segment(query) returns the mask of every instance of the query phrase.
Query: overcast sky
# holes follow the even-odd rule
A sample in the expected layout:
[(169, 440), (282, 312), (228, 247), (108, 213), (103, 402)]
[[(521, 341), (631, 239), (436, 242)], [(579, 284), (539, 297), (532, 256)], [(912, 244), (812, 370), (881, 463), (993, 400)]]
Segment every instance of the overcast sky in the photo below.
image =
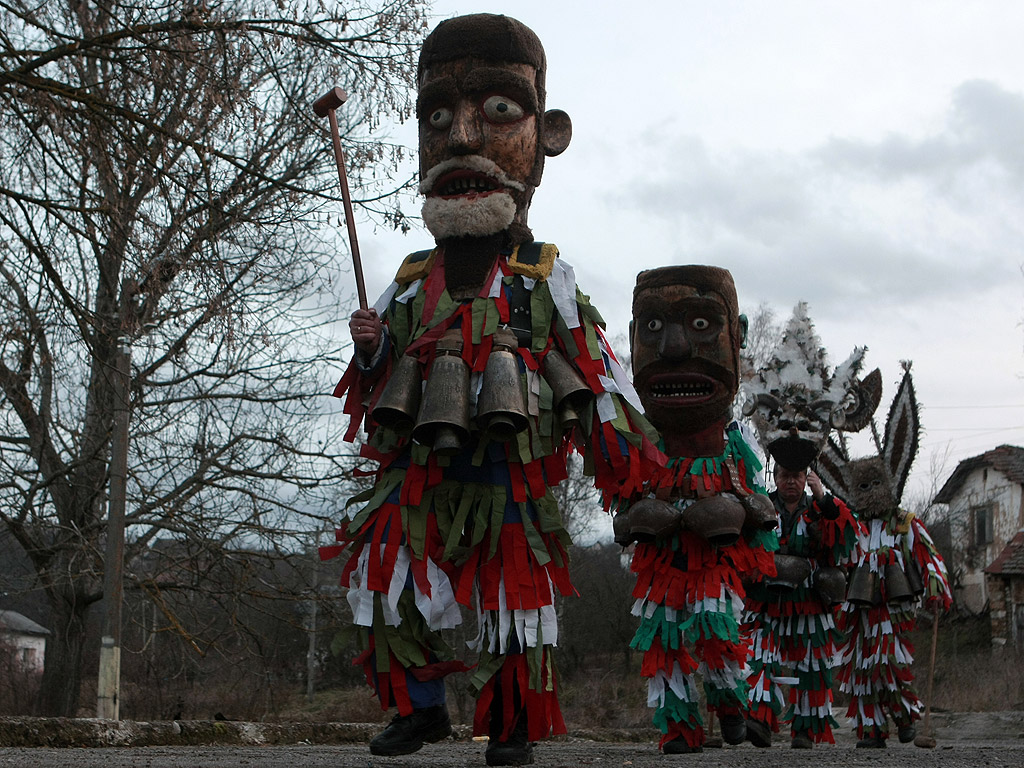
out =
[[(899, 360), (912, 359), (925, 434), (906, 498), (928, 488), (931, 456), (950, 450), (942, 481), (959, 461), (1004, 443), (1024, 445), (1024, 65), (1024, 3), (988, 1), (678, 0), (633, 3), (437, 0), (436, 18), (483, 11), (513, 15), (538, 32), (549, 60), (548, 107), (565, 109), (573, 119), (574, 139), (564, 155), (549, 160), (529, 218), (537, 239), (555, 243), (604, 317), (612, 336), (626, 333), (635, 274), (643, 268), (700, 262), (725, 267), (735, 276), (742, 309), (750, 314), (764, 301), (785, 321), (798, 301), (805, 300), (833, 366), (843, 361), (856, 345), (867, 345), (866, 370), (880, 366), (886, 386), (879, 412), (883, 419), (900, 375)], [(403, 238), (367, 232), (360, 237), (371, 297), (385, 288), (404, 254), (432, 244), (424, 230)], [(415, 146), (415, 128), (409, 124), (396, 135)]]

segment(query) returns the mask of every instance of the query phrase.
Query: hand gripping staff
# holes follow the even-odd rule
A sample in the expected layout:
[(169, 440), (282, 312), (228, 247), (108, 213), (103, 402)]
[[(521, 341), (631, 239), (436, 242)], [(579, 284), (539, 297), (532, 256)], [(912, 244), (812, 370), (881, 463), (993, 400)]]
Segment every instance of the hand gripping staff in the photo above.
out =
[(322, 117), (327, 116), (330, 124), (333, 147), (338, 170), (351, 253), (353, 261), (357, 292), (360, 309), (367, 309), (367, 300), (355, 227), (353, 210), (345, 168), (344, 158), (335, 110), (347, 100), (348, 93), (340, 87), (335, 87), (313, 102), (313, 109), (317, 116)]

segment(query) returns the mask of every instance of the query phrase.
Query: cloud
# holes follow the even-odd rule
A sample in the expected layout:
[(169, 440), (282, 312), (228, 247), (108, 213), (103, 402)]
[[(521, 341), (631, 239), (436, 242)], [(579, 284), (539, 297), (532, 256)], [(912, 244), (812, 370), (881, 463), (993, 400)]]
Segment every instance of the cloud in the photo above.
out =
[(628, 209), (651, 230), (666, 231), (680, 253), (699, 254), (701, 260), (731, 268), (735, 275), (754, 274), (765, 298), (789, 306), (812, 290), (830, 302), (886, 305), (930, 302), (982, 291), (1019, 276), (1015, 269), (1024, 251), (1024, 231), (1017, 212), (1024, 171), (1024, 143), (1014, 140), (1024, 134), (1024, 97), (983, 80), (970, 80), (953, 90), (946, 118), (937, 132), (921, 137), (891, 134), (878, 141), (833, 137), (803, 152), (742, 149), (713, 152), (699, 136), (673, 134), (668, 127), (647, 132), (639, 143), (638, 158), (619, 191), (609, 193), (612, 208)]
[(881, 141), (874, 142), (845, 138), (832, 138), (815, 154), (822, 163), (838, 172), (868, 174), (887, 181), (911, 177), (933, 180), (936, 190), (947, 188), (954, 176), (968, 177), (981, 168), (991, 174), (993, 182), (1003, 181), (1015, 192), (1024, 178), (1024, 144), (1019, 140), (1024, 133), (1024, 94), (1007, 91), (991, 81), (976, 79), (964, 82), (954, 89), (945, 124), (939, 134), (917, 138), (891, 134)]

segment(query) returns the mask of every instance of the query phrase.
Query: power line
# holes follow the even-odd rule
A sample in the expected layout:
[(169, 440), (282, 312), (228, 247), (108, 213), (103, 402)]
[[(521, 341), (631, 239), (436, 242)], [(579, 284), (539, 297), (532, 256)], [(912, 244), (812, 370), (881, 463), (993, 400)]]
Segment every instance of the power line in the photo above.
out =
[(986, 409), (997, 409), (1024, 408), (1024, 404), (998, 405), (968, 405), (946, 406), (931, 406), (925, 403), (921, 407), (926, 410), (963, 410)]
[(984, 427), (949, 428), (925, 427), (926, 432), (976, 432), (980, 435), (1001, 432), (1019, 430), (1024, 430), (1024, 425), (1019, 426), (999, 427), (988, 428)]

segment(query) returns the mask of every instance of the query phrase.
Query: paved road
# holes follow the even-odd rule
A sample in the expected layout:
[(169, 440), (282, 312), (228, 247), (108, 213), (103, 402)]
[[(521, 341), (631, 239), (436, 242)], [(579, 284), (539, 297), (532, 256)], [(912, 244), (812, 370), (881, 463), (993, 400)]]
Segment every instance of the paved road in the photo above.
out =
[[(846, 768), (975, 768), (1022, 768), (1024, 764), (1024, 739), (944, 741), (931, 750), (896, 744), (884, 750), (857, 750), (848, 742), (803, 751), (791, 750), (784, 744), (763, 751), (747, 745), (711, 750), (696, 755), (662, 756), (653, 744), (601, 743), (576, 738), (538, 744), (535, 765), (539, 768), (655, 768), (670, 764), (718, 768), (821, 768), (822, 764)], [(0, 766), (14, 768), (310, 768), (460, 768), (484, 766), (483, 745), (469, 741), (450, 741), (428, 746), (414, 755), (382, 759), (371, 755), (365, 744), (326, 746), (115, 747), (107, 748), (0, 748)]]

